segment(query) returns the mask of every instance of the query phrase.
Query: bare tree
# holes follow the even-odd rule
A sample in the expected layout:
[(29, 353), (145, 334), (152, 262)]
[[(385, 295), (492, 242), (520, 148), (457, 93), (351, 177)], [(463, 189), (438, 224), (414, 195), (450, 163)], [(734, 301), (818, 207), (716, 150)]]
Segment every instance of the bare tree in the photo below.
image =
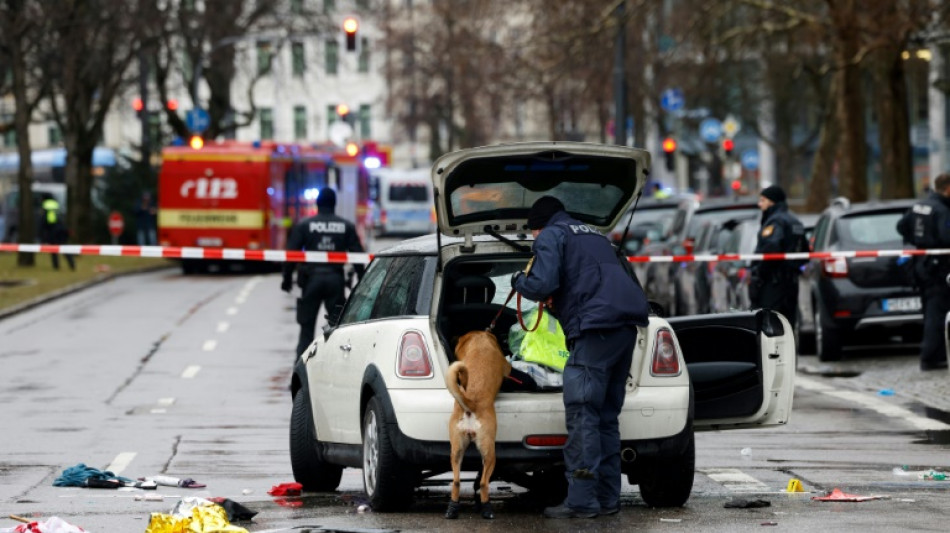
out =
[(131, 82), (128, 76), (129, 67), (138, 54), (143, 17), (139, 10), (142, 4), (123, 0), (63, 0), (54, 2), (41, 2), (41, 18), (49, 25), (44, 40), (48, 58), (43, 65), (51, 82), (52, 95), (49, 101), (54, 116), (62, 131), (67, 154), (64, 172), (68, 189), (67, 218), (75, 242), (91, 242), (93, 233), (91, 225), (91, 191), (93, 182), (92, 163), (93, 150), (101, 140), (105, 118), (114, 100), (124, 86)]
[[(16, 135), (19, 160), (18, 179), (19, 198), (18, 243), (34, 243), (36, 236), (36, 222), (32, 191), (33, 174), (29, 128), (32, 117), (38, 103), (45, 94), (45, 85), (37, 75), (37, 42), (39, 42), (38, 3), (31, 0), (7, 0), (0, 5), (0, 52), (11, 73), (11, 87), (15, 103), (15, 113), (12, 125)], [(19, 252), (17, 262), (19, 266), (27, 267), (35, 265), (35, 254)]]

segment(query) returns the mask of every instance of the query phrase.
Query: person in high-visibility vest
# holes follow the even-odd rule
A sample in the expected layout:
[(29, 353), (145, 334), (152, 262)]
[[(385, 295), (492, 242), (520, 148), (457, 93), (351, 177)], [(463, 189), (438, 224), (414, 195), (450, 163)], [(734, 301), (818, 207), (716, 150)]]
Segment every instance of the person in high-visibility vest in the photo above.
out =
[[(67, 240), (68, 232), (62, 220), (59, 202), (54, 199), (52, 195), (46, 194), (41, 205), (43, 212), (40, 228), (42, 242), (46, 244), (64, 244)], [(55, 270), (59, 270), (59, 253), (51, 253), (52, 265)], [(75, 271), (75, 263), (71, 254), (64, 254), (67, 262), (71, 270)]]

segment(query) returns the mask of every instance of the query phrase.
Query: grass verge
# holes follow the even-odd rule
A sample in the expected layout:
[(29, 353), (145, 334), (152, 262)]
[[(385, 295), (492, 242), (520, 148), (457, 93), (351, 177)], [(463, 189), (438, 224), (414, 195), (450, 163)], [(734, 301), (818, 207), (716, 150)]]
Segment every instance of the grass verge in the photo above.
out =
[(106, 278), (114, 274), (175, 265), (171, 260), (158, 258), (100, 256), (75, 256), (76, 268), (75, 272), (69, 269), (64, 257), (60, 256), (60, 270), (52, 269), (50, 254), (44, 253), (35, 254), (34, 267), (21, 267), (17, 265), (17, 253), (0, 252), (0, 311), (11, 308), (41, 296), (52, 293), (76, 284)]

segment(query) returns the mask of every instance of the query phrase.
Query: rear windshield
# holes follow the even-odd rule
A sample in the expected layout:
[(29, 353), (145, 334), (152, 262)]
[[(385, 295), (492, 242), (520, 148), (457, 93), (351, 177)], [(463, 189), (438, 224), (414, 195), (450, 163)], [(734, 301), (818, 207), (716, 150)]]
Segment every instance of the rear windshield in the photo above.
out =
[(840, 218), (835, 227), (836, 239), (839, 249), (846, 250), (878, 249), (895, 249), (902, 248), (902, 239), (896, 228), (897, 223), (905, 211), (901, 210), (888, 212), (862, 213)]
[(389, 188), (389, 200), (393, 202), (428, 202), (427, 187), (423, 184), (392, 184)]
[[(670, 232), (677, 209), (675, 203), (667, 206), (646, 209), (640, 208), (634, 213), (631, 227), (641, 226), (649, 226), (656, 229), (660, 235), (666, 235)], [(628, 213), (616, 227), (622, 231), (630, 220)]]
[(761, 212), (757, 207), (737, 207), (733, 208), (721, 209), (700, 212), (696, 212), (689, 223), (685, 237), (695, 239), (698, 235), (704, 224), (708, 223), (717, 224), (732, 220), (740, 221), (759, 217)]

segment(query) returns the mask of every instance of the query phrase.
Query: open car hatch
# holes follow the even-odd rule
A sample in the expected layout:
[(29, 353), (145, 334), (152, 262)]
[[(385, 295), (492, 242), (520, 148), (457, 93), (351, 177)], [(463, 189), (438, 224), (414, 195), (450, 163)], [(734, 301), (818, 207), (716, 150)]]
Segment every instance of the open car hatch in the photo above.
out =
[(439, 231), (446, 236), (469, 238), (491, 232), (502, 233), (525, 233), (528, 210), (539, 197), (550, 195), (560, 199), (573, 217), (605, 232), (614, 226), (643, 188), (650, 166), (650, 154), (645, 150), (618, 146), (567, 142), (530, 142), (477, 148), (445, 154), (434, 163), (432, 174)]

